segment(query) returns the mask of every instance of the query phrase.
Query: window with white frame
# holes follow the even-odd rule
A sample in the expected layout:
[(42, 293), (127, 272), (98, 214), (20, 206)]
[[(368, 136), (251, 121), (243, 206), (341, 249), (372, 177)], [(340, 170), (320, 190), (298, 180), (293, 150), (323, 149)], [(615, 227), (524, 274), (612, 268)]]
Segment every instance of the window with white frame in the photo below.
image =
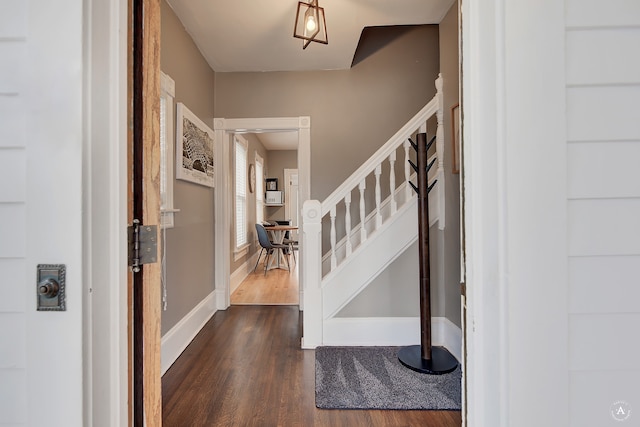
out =
[(264, 220), (264, 162), (261, 156), (256, 152), (255, 155), (255, 174), (256, 176), (255, 189), (254, 189), (256, 197), (256, 223), (262, 223)]
[(174, 124), (174, 112), (175, 82), (167, 75), (161, 72), (160, 122), (160, 169), (161, 173), (160, 182), (161, 212), (161, 226), (164, 228), (172, 228), (174, 225), (174, 213), (179, 211), (173, 207), (173, 167), (175, 139)]
[(247, 162), (248, 145), (246, 140), (237, 134), (234, 138), (235, 152), (235, 229), (236, 247), (234, 259), (238, 259), (246, 254), (248, 246), (247, 235)]

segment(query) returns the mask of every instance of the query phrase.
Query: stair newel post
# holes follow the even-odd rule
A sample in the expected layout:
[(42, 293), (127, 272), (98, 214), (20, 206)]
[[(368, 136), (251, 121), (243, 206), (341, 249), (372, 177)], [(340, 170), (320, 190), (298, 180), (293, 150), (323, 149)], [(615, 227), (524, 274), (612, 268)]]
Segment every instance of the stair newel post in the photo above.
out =
[(417, 165), (411, 165), (417, 172), (418, 185), (413, 187), (418, 194), (418, 237), (419, 259), (420, 291), (420, 324), (421, 328), (420, 345), (404, 347), (398, 352), (398, 359), (403, 365), (418, 372), (432, 374), (442, 374), (451, 372), (457, 368), (458, 362), (444, 347), (432, 346), (430, 282), (429, 222), (429, 202), (428, 193), (435, 183), (435, 181), (430, 189), (428, 182), (428, 169), (427, 140), (426, 133), (417, 133), (417, 144), (413, 144), (417, 152)]
[(323, 344), (323, 312), (321, 283), (322, 273), (322, 207), (320, 202), (316, 200), (308, 200), (303, 203), (302, 214), (303, 225), (302, 234), (302, 244), (304, 248), (302, 252), (304, 269), (300, 271), (304, 274), (303, 285), (304, 311), (302, 348), (313, 348)]

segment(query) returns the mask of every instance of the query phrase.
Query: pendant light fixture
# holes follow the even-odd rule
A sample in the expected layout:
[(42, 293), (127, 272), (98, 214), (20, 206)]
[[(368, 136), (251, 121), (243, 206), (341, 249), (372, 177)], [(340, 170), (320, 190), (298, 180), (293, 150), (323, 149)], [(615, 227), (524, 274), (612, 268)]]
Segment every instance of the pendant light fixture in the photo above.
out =
[(324, 8), (318, 6), (318, 0), (312, 0), (308, 3), (304, 2), (298, 2), (294, 31), (294, 37), (303, 39), (303, 50), (313, 41), (318, 43), (328, 44)]

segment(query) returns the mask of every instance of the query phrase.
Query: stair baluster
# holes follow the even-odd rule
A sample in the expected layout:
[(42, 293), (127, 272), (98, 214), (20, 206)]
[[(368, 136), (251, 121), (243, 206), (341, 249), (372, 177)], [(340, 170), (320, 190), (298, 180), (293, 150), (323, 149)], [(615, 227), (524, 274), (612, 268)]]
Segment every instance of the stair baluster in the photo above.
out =
[(331, 226), (330, 233), (331, 255), (331, 268), (332, 270), (337, 267), (336, 246), (336, 232), (335, 228), (336, 212), (336, 207), (335, 205), (331, 208), (330, 215)]
[(360, 199), (359, 203), (360, 213), (360, 222), (361, 226), (360, 230), (361, 234), (361, 238), (360, 245), (361, 245), (366, 241), (367, 237), (367, 233), (365, 225), (366, 224), (365, 205), (365, 194), (364, 194), (366, 187), (366, 182), (364, 178), (359, 185)]
[[(406, 183), (410, 182), (411, 173), (409, 161), (410, 161), (410, 149), (411, 145), (409, 140), (405, 140), (403, 145), (405, 156), (404, 169), (405, 181)], [(408, 184), (405, 188), (405, 201), (410, 200), (413, 196), (411, 187)]]
[(345, 231), (346, 243), (346, 257), (350, 256), (352, 252), (351, 233), (351, 191), (345, 195), (344, 201), (345, 203), (345, 227), (346, 233)]
[(395, 171), (396, 151), (394, 151), (389, 155), (390, 171), (390, 178), (389, 176), (390, 184), (390, 205), (391, 209), (390, 216), (391, 217), (396, 213), (397, 209), (397, 204), (395, 192)]

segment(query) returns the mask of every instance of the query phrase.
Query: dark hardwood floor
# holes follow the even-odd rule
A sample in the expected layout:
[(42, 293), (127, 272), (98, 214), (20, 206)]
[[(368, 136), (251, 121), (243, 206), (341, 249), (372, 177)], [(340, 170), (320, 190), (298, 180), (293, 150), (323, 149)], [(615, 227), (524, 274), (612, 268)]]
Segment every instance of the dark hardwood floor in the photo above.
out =
[(369, 410), (320, 410), (315, 407), (315, 367), (314, 350), (300, 350), (301, 316), (297, 306), (231, 306), (227, 311), (218, 311), (162, 378), (163, 396), (163, 425), (167, 427), (180, 426), (333, 426), (389, 426), (460, 427), (462, 414), (456, 411), (391, 411)]

